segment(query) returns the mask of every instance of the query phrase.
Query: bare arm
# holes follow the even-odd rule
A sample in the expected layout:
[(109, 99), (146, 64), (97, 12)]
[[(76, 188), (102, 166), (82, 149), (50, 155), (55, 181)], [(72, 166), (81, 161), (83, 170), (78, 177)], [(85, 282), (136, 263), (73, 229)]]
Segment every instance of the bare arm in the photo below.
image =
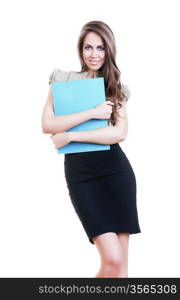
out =
[(102, 144), (114, 144), (125, 140), (128, 130), (128, 120), (125, 106), (118, 110), (119, 112), (119, 116), (116, 121), (115, 126), (110, 126), (103, 128), (93, 130), (78, 132), (68, 132), (58, 133), (54, 135), (51, 136), (51, 137), (56, 149), (60, 147), (62, 147), (71, 142), (75, 141), (80, 142), (84, 142)]
[(103, 128), (93, 130), (77, 132), (68, 132), (68, 134), (70, 142), (74, 141), (79, 142), (84, 142), (102, 144), (113, 144), (118, 143), (125, 140), (127, 133), (128, 122), (127, 118), (123, 118), (119, 121), (118, 126), (110, 126)]
[(125, 103), (119, 110), (118, 108), (119, 117), (117, 118), (115, 126), (109, 126), (107, 127), (94, 130), (78, 132), (70, 132), (68, 133), (70, 141), (87, 142), (91, 143), (106, 144), (112, 144), (124, 141), (127, 135), (128, 129), (128, 121), (126, 108)]
[(43, 133), (54, 134), (67, 131), (69, 129), (74, 127), (79, 124), (89, 120), (93, 118), (94, 114), (94, 109), (90, 109), (85, 111), (76, 113), (63, 115), (61, 116), (56, 116), (54, 113), (53, 104), (53, 100), (51, 88), (50, 86), (47, 100), (45, 106), (43, 110), (41, 124), (43, 132)]

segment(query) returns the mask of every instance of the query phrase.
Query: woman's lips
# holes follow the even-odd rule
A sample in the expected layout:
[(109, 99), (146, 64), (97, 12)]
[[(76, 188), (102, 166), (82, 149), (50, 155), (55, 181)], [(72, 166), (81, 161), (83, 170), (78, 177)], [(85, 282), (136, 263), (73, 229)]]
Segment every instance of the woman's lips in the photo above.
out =
[(91, 64), (94, 65), (98, 64), (100, 61), (90, 61)]

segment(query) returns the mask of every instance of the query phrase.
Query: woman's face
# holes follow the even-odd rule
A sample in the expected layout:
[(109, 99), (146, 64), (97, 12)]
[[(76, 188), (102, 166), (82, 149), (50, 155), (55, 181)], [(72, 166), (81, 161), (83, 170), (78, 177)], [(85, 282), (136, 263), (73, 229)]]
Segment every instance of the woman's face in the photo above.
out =
[(90, 71), (95, 72), (99, 69), (100, 69), (103, 64), (104, 64), (105, 58), (105, 46), (100, 36), (93, 32), (89, 32), (86, 36), (84, 41), (83, 48), (83, 58), (89, 72)]

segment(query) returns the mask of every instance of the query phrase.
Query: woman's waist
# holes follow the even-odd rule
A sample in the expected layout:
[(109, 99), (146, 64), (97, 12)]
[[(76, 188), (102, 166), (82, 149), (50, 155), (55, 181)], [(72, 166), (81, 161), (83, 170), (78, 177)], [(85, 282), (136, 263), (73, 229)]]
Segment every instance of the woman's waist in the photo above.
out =
[(110, 145), (110, 149), (108, 150), (92, 151), (73, 153), (69, 153), (64, 155), (64, 162), (68, 162), (67, 161), (75, 163), (82, 161), (87, 161), (91, 162), (98, 161), (98, 162), (107, 160), (112, 159), (116, 159), (123, 151), (118, 143)]

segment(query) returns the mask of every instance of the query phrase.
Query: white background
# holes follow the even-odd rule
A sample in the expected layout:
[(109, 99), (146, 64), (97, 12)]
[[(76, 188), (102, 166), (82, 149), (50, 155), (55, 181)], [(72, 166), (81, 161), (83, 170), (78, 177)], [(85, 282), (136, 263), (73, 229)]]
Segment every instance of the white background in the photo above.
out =
[(0, 59), (1, 105), (1, 144), (0, 169), (1, 173), (0, 206), (0, 277), (95, 277), (100, 265), (99, 255), (95, 245), (90, 244), (82, 226), (75, 213), (69, 198), (64, 175), (63, 155), (58, 155), (48, 134), (43, 134), (41, 128), (41, 114), (47, 97), (49, 74), (55, 68), (78, 71), (80, 67), (76, 46), (80, 30), (85, 23), (94, 20), (101, 20), (108, 24), (114, 32), (117, 45), (117, 64), (121, 72), (121, 80), (130, 87), (131, 95), (127, 107), (129, 126), (127, 139), (120, 144), (130, 161), (136, 175), (137, 185), (137, 202), (140, 226), (142, 233), (130, 236), (129, 253), (129, 277), (180, 277), (179, 210), (180, 206), (179, 157), (179, 129), (180, 99), (179, 76), (180, 65), (179, 56), (180, 51), (179, 38), (179, 1), (153, 1), (133, 0), (65, 1), (56, 0), (46, 1), (7, 1), (2, 2), (0, 7), (1, 53)]

